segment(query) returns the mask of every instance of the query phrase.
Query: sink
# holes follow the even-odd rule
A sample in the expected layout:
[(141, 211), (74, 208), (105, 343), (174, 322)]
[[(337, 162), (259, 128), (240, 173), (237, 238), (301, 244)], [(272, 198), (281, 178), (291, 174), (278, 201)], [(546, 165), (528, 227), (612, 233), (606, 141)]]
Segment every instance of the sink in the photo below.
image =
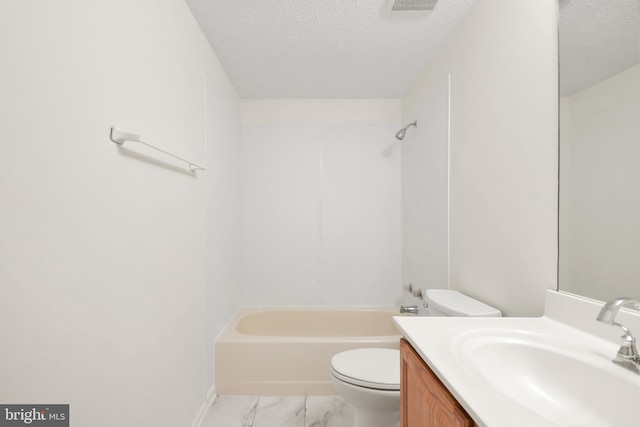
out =
[[(395, 317), (394, 321), (403, 335), (458, 402), (480, 427), (578, 427), (640, 427), (638, 412), (640, 405), (640, 376), (612, 362), (620, 346), (620, 329), (595, 321), (603, 305), (548, 290), (544, 316), (524, 318), (513, 317), (493, 318), (445, 317)], [(640, 316), (629, 311), (622, 322), (640, 336)]]
[(570, 425), (599, 426), (637, 426), (638, 422), (633, 415), (640, 400), (640, 376), (610, 362), (616, 350), (609, 345), (603, 347), (599, 341), (593, 342), (560, 335), (494, 328), (489, 329), (478, 329), (458, 334), (451, 342), (451, 351), (461, 368), (506, 402), (519, 405), (524, 410), (552, 425), (566, 426)]

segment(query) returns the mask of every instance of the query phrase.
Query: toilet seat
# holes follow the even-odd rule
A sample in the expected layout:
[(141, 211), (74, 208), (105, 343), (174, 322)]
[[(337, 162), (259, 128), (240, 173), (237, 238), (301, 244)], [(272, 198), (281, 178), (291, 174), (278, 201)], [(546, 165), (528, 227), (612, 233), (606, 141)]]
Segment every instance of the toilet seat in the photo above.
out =
[(331, 372), (333, 376), (340, 380), (353, 385), (377, 390), (400, 391), (400, 355), (399, 350), (378, 348), (364, 348), (342, 352), (333, 356), (331, 360)]

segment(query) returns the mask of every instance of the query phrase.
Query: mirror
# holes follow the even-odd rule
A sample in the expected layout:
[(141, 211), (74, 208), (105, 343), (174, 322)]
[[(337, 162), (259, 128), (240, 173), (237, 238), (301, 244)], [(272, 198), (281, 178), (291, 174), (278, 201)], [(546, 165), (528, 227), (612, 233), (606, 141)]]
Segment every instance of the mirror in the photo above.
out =
[(621, 296), (640, 298), (640, 64), (640, 0), (560, 0), (559, 36), (560, 98), (559, 277), (559, 290), (604, 301)]

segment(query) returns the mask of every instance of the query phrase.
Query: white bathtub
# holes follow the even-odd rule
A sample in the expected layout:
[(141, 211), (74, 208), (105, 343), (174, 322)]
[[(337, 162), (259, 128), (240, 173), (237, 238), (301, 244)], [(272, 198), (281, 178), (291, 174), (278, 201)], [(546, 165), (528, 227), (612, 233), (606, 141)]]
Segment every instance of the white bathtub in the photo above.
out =
[(366, 347), (399, 348), (400, 334), (391, 319), (399, 313), (396, 308), (241, 308), (215, 342), (215, 374), (217, 392), (222, 395), (318, 395), (335, 394), (329, 378), (330, 359), (336, 353), (350, 349)]

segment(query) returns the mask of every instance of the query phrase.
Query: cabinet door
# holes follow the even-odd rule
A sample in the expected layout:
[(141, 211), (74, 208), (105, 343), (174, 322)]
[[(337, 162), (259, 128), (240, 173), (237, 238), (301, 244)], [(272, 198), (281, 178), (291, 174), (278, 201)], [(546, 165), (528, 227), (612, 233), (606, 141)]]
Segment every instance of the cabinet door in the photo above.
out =
[(475, 423), (424, 362), (407, 341), (403, 339), (400, 346), (401, 352), (401, 427), (473, 427)]

